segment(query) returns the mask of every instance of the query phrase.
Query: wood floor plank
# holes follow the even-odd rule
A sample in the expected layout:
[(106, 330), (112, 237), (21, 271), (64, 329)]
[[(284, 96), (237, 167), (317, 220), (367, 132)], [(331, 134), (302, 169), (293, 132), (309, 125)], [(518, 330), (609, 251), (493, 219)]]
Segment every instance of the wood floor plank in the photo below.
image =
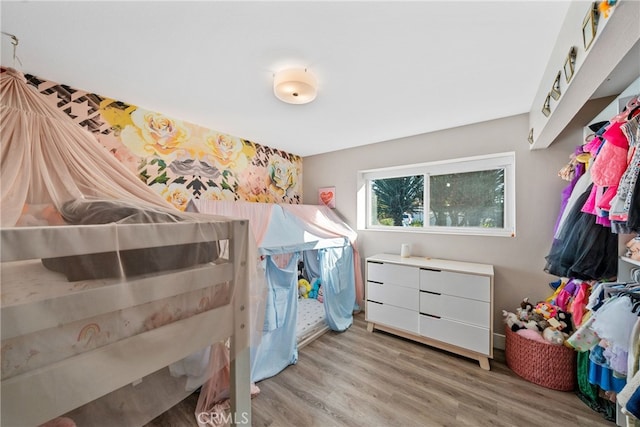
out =
[[(510, 427), (526, 425), (560, 425), (564, 427), (616, 426), (587, 406), (572, 392), (555, 391), (527, 382), (516, 375), (506, 366), (503, 352), (496, 349), (490, 371), (482, 370), (476, 361), (381, 332), (368, 333), (362, 314), (355, 317), (353, 327), (342, 333), (329, 332), (300, 350), (299, 362), (273, 377), (259, 382), (260, 394), (252, 400), (253, 426), (268, 427), (336, 427), (351, 426), (384, 427), (389, 426), (418, 427)], [(192, 396), (151, 422), (146, 427), (184, 427), (196, 425), (193, 415), (197, 398)]]

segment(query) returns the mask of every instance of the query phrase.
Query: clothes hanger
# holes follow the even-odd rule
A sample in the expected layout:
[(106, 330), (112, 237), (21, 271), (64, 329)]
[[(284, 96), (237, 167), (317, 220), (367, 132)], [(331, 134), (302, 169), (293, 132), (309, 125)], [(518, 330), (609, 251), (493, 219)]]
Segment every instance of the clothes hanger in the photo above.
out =
[(640, 95), (638, 95), (630, 100), (627, 104), (627, 109), (628, 107), (629, 112), (627, 116), (627, 120), (630, 120), (636, 113), (640, 111)]
[(633, 96), (627, 103), (623, 110), (611, 119), (611, 122), (626, 122), (629, 118), (640, 106), (640, 96)]
[(609, 297), (618, 296), (628, 296), (634, 304), (638, 304), (640, 307), (640, 284), (635, 282), (626, 285), (622, 288), (612, 289), (609, 292)]

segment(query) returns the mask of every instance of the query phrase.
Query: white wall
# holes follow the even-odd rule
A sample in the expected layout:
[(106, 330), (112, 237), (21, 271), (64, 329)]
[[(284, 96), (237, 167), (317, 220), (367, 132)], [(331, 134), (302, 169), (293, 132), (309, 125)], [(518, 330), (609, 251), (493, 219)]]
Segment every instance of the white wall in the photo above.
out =
[(304, 203), (316, 204), (318, 187), (336, 186), (336, 210), (352, 227), (356, 228), (356, 211), (357, 171), (360, 170), (510, 151), (516, 151), (516, 237), (491, 237), (410, 233), (398, 231), (370, 231), (358, 230), (358, 247), (363, 258), (379, 253), (399, 253), (401, 243), (411, 243), (413, 255), (481, 263), (493, 264), (495, 269), (495, 282), (494, 325), (497, 333), (502, 334), (504, 330), (501, 313), (502, 309), (513, 311), (525, 296), (534, 301), (545, 299), (553, 292), (547, 284), (558, 278), (544, 273), (545, 257), (552, 243), (553, 230), (560, 206), (560, 193), (568, 183), (557, 176), (558, 171), (566, 164), (575, 147), (582, 143), (582, 127), (611, 101), (610, 97), (589, 102), (552, 146), (544, 150), (530, 151), (527, 139), (529, 119), (527, 114), (345, 150), (304, 158)]

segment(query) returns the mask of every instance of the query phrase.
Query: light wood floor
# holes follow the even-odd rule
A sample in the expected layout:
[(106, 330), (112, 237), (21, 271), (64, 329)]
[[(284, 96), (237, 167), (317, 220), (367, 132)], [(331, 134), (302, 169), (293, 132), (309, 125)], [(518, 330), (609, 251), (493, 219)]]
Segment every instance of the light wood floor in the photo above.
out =
[[(504, 364), (504, 353), (497, 350), (490, 371), (481, 370), (477, 362), (379, 332), (368, 333), (363, 315), (357, 315), (353, 327), (343, 333), (329, 332), (300, 351), (298, 364), (289, 367), (276, 376), (258, 383), (261, 393), (252, 400), (253, 426), (339, 427), (346, 426), (386, 427), (413, 426), (564, 426), (616, 426), (581, 402), (573, 392), (561, 392), (547, 389), (520, 379)], [(193, 395), (173, 409), (153, 420), (147, 427), (181, 427), (195, 424), (194, 413), (197, 396)]]

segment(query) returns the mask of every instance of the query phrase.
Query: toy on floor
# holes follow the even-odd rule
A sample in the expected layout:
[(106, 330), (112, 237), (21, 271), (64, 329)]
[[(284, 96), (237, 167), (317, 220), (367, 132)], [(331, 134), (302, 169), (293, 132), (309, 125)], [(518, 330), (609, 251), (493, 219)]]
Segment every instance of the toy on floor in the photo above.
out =
[(319, 286), (317, 298), (318, 302), (323, 303), (324, 296), (323, 293), (323, 288), (321, 284)]
[(309, 292), (310, 292), (312, 288), (310, 283), (305, 279), (299, 279), (298, 281), (298, 285), (299, 297), (302, 298), (309, 298)]
[(320, 280), (321, 279), (317, 278), (312, 281), (311, 288), (309, 292), (309, 298), (312, 298), (317, 299), (318, 293), (320, 286)]

